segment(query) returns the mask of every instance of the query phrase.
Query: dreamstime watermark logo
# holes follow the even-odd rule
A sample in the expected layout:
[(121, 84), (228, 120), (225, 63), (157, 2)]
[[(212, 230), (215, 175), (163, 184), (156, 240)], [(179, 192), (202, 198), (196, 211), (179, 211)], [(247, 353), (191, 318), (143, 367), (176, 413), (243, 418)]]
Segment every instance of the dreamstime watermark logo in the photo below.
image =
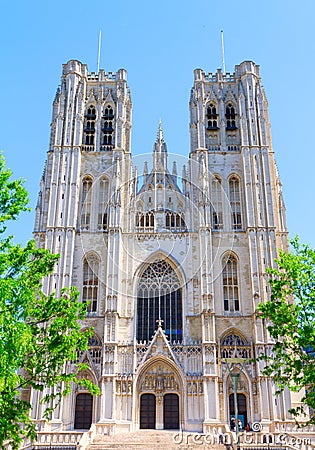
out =
[(240, 444), (247, 444), (262, 445), (267, 444), (270, 446), (284, 446), (288, 445), (300, 449), (302, 445), (306, 446), (311, 445), (311, 438), (300, 438), (292, 436), (286, 433), (255, 432), (245, 431), (239, 433), (239, 439), (237, 442), (237, 436), (235, 432), (225, 433), (196, 433), (184, 432), (181, 430), (173, 435), (173, 442), (178, 445), (192, 445), (215, 446), (221, 444), (229, 446)]
[[(103, 268), (106, 259), (107, 272), (101, 269), (97, 278), (105, 285), (111, 283), (110, 289), (114, 294), (133, 295), (133, 288), (130, 284), (130, 276), (134, 280), (141, 270), (156, 259), (162, 259), (173, 261), (175, 267), (184, 268), (185, 276), (179, 277), (180, 285), (175, 288), (182, 288), (190, 280), (204, 276), (206, 271), (213, 279), (221, 275), (222, 265), (221, 259), (224, 253), (232, 252), (237, 236), (233, 229), (222, 238), (224, 215), (231, 217), (231, 202), (223, 186), (228, 186), (227, 181), (223, 182), (218, 176), (205, 169), (205, 160), (201, 157), (197, 162), (180, 155), (168, 154), (168, 158), (176, 161), (178, 167), (186, 166), (181, 176), (160, 170), (153, 171), (139, 175), (135, 168), (143, 167), (145, 161), (153, 155), (141, 155), (132, 157), (133, 173), (130, 163), (117, 157), (112, 165), (103, 167), (102, 173), (98, 178), (92, 179), (84, 186), (84, 176), (81, 197), (79, 224), (82, 253), (89, 263), (89, 256), (97, 255)], [(210, 241), (206, 232), (211, 230), (215, 231)], [(112, 282), (119, 272), (119, 282)], [(96, 231), (102, 238), (102, 243), (95, 235)], [(217, 263), (216, 274), (212, 267)], [(106, 194), (104, 186), (109, 190)], [(103, 180), (108, 180), (107, 186)]]

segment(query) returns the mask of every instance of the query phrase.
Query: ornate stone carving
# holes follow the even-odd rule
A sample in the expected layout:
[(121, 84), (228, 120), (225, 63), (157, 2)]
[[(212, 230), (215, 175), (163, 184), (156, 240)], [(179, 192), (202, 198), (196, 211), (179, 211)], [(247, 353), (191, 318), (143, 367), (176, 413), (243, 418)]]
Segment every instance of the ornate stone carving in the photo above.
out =
[(180, 345), (175, 345), (173, 346), (172, 347), (172, 352), (181, 368), (184, 368), (184, 363), (185, 353), (184, 346)]
[(124, 346), (118, 348), (118, 354), (119, 370), (118, 368), (119, 373), (124, 374), (128, 374), (132, 373), (133, 369), (133, 348), (130, 346)]
[(116, 394), (121, 395), (132, 395), (133, 389), (133, 382), (131, 378), (129, 377), (124, 377), (124, 376), (119, 379), (116, 380)]
[(146, 344), (137, 344), (136, 353), (137, 360), (136, 365), (136, 367), (138, 367), (142, 361), (147, 351), (149, 346)]
[(140, 391), (153, 391), (156, 393), (161, 393), (168, 390), (178, 390), (179, 386), (175, 374), (171, 372), (169, 368), (164, 365), (160, 364), (149, 371), (145, 375), (140, 385)]
[(201, 347), (199, 346), (189, 346), (186, 351), (187, 361), (187, 365), (186, 370), (187, 374), (201, 374), (203, 369), (202, 368), (202, 358)]
[(187, 391), (188, 395), (202, 395), (203, 393), (203, 381), (201, 380), (189, 380), (191, 381), (187, 381)]
[(104, 360), (104, 373), (109, 374), (113, 374), (114, 372), (114, 353), (115, 347), (113, 346), (107, 345), (106, 347), (105, 345)]

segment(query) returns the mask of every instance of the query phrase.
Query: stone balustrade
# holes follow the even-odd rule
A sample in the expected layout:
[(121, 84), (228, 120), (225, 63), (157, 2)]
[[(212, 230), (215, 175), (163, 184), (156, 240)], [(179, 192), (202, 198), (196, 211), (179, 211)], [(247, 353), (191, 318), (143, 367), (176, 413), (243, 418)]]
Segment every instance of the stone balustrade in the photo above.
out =
[(270, 430), (274, 432), (301, 433), (314, 433), (315, 436), (315, 425), (308, 425), (304, 427), (299, 426), (293, 421), (275, 421), (270, 425)]
[(35, 448), (39, 448), (43, 446), (51, 446), (53, 449), (53, 446), (77, 446), (81, 439), (83, 434), (82, 432), (68, 431), (62, 431), (64, 432), (56, 431), (51, 431), (49, 432), (39, 432), (37, 436), (37, 441), (33, 444)]

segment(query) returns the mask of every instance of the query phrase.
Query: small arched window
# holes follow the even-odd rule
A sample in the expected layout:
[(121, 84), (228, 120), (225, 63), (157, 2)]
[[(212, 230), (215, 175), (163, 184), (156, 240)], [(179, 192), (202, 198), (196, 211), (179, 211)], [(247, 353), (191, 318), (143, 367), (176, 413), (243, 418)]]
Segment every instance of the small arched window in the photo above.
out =
[(136, 227), (138, 231), (153, 231), (154, 229), (155, 223), (155, 219), (153, 211), (150, 211), (146, 212), (137, 212), (136, 215)]
[(92, 105), (90, 105), (87, 110), (87, 117), (94, 120), (96, 119), (96, 110), (94, 106)]
[(233, 230), (242, 230), (242, 219), (241, 202), (240, 181), (236, 176), (232, 176), (229, 180), (229, 198), (231, 213), (231, 222)]
[(104, 110), (104, 118), (107, 119), (113, 119), (114, 116), (113, 109), (111, 106), (112, 105), (107, 105)]
[(80, 229), (84, 231), (85, 229), (85, 231), (90, 229), (91, 215), (91, 208), (92, 186), (92, 178), (88, 176), (83, 178), (82, 183), (81, 205), (80, 224)]
[(226, 128), (232, 130), (236, 129), (236, 119), (235, 108), (232, 103), (228, 103), (226, 106)]
[(165, 215), (165, 228), (170, 230), (177, 231), (185, 231), (186, 227), (184, 213), (176, 213), (172, 211), (167, 211)]
[(224, 303), (224, 311), (229, 312), (236, 312), (240, 310), (238, 285), (237, 260), (233, 254), (229, 254), (223, 258), (222, 265), (223, 265), (222, 270), (223, 295)]
[(84, 119), (84, 135), (83, 140), (84, 140), (83, 144), (85, 144), (85, 149), (86, 151), (90, 151), (94, 150), (95, 138), (95, 133), (96, 113), (96, 109), (94, 105), (89, 105), (89, 106), (86, 111)]
[(113, 122), (111, 121), (104, 121), (104, 130), (113, 131)]
[(219, 230), (223, 229), (223, 214), (222, 191), (222, 185), (221, 180), (219, 177), (215, 176), (212, 181), (211, 187), (212, 189), (211, 203), (212, 205), (212, 226), (213, 230)]
[(87, 133), (85, 137), (85, 144), (89, 146), (95, 145), (94, 144), (94, 138), (95, 138), (94, 134), (90, 133)]
[(112, 133), (108, 132), (104, 132), (103, 135), (103, 146), (108, 146), (107, 150), (110, 150), (109, 146), (113, 145), (112, 144)]
[(99, 186), (99, 193), (98, 216), (98, 224), (97, 226), (98, 230), (106, 231), (108, 228), (108, 222), (109, 216), (108, 218), (109, 210), (109, 182), (107, 178), (104, 177), (100, 179)]
[(97, 310), (98, 301), (99, 279), (99, 262), (98, 258), (94, 255), (90, 255), (84, 259), (83, 266), (83, 282), (82, 301), (88, 303), (87, 312), (96, 312)]
[(206, 117), (207, 129), (210, 130), (214, 130), (218, 129), (218, 123), (217, 116), (218, 118), (216, 106), (215, 104), (211, 102), (207, 107)]

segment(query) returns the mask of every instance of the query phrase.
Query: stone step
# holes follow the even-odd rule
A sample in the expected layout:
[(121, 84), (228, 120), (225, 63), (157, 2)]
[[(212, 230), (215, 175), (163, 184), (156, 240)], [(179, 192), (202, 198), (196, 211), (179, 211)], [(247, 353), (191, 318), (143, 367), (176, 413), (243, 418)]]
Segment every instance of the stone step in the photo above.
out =
[(112, 450), (116, 449), (133, 450), (150, 450), (154, 449), (165, 450), (186, 450), (205, 449), (209, 449), (211, 446), (211, 450), (225, 450), (226, 448), (225, 446), (221, 446), (205, 444), (177, 444), (167, 445), (160, 443), (156, 443), (152, 442), (148, 443), (141, 443), (113, 443), (92, 444), (87, 447), (87, 450)]
[[(136, 432), (124, 433), (120, 433), (113, 436), (107, 436), (99, 435), (95, 436), (93, 441), (87, 448), (87, 450), (103, 450), (116, 449), (133, 450), (137, 449), (142, 450), (152, 450), (156, 449), (163, 450), (188, 450), (209, 448), (209, 445), (201, 440), (195, 443), (193, 443), (191, 435), (187, 438), (188, 433), (183, 433), (180, 437), (177, 431), (164, 431), (140, 430)], [(225, 445), (213, 445), (211, 445), (211, 450), (225, 450)]]
[[(179, 445), (173, 444), (172, 446), (159, 443), (149, 442), (151, 443), (141, 443), (121, 443), (120, 444), (116, 443), (112, 443), (92, 444), (87, 447), (87, 450), (112, 450), (116, 449), (133, 450), (150, 450), (154, 449), (165, 450), (185, 450), (206, 449), (210, 448), (209, 444), (177, 444)], [(223, 446), (212, 445), (210, 450), (224, 450), (227, 448)]]

